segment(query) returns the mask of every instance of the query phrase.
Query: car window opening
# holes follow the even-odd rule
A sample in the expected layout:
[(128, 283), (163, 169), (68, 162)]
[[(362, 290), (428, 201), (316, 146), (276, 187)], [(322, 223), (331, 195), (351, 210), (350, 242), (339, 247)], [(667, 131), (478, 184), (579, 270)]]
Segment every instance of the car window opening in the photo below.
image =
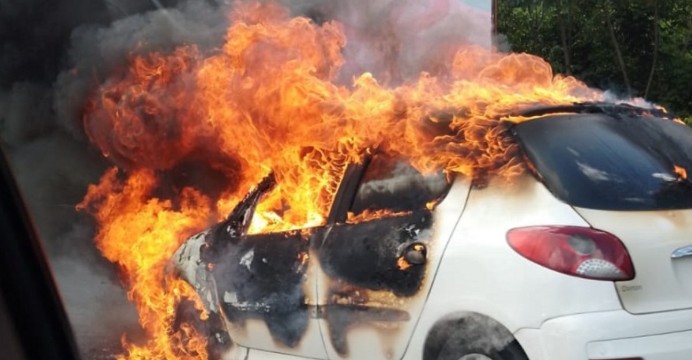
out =
[(417, 210), (432, 209), (448, 191), (451, 183), (449, 178), (444, 172), (440, 171), (429, 174), (424, 174), (417, 170), (405, 159), (383, 153), (376, 153), (372, 157), (366, 168), (348, 213), (348, 223), (354, 223), (389, 216), (401, 216)]
[[(427, 175), (419, 171), (406, 159), (379, 152), (372, 156), (367, 163), (352, 202), (347, 212), (346, 223), (356, 223), (389, 216), (403, 216), (417, 210), (432, 210), (444, 197), (451, 187), (453, 177), (441, 170)], [(262, 234), (325, 225), (327, 215), (315, 213), (306, 224), (297, 224), (292, 217), (293, 211), (284, 197), (282, 185), (279, 183), (259, 195), (248, 230), (248, 234)]]

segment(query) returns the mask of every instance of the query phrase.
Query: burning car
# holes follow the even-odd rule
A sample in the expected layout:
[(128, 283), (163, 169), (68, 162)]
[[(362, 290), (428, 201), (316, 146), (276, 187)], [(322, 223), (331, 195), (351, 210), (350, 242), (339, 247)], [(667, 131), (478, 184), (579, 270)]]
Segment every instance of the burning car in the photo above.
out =
[(177, 273), (195, 288), (211, 317), (220, 320), (210, 334), (221, 342), (234, 344), (225, 356), (244, 358), (271, 358), (432, 359), (482, 359), (505, 360), (530, 359), (692, 359), (692, 184), (686, 173), (692, 166), (692, 130), (660, 112), (620, 105), (585, 104), (531, 109), (518, 114), (531, 120), (505, 124), (504, 134), (519, 146), (518, 156), (527, 171), (513, 179), (454, 177), (444, 173), (421, 173), (405, 159), (372, 149), (362, 162), (347, 165), (323, 225), (278, 232), (254, 233), (250, 229), (257, 206), (281, 181), (270, 174), (244, 198), (226, 220), (186, 240), (172, 259)]

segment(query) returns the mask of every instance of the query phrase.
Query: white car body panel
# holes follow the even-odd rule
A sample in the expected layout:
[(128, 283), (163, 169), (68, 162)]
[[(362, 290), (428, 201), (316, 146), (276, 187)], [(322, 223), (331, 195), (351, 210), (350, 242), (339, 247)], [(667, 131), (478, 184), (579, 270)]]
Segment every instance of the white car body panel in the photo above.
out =
[(672, 255), (675, 250), (692, 245), (692, 210), (622, 212), (584, 209), (576, 209), (594, 227), (611, 233), (619, 238), (627, 247), (635, 268), (636, 275), (633, 280), (617, 282), (617, 288), (624, 307), (627, 311), (634, 313), (645, 313), (692, 308), (692, 255), (673, 259)]
[[(567, 314), (618, 309), (621, 307), (611, 282), (584, 279), (551, 271), (522, 257), (508, 246), (505, 235), (511, 228), (539, 225), (560, 225), (589, 226), (569, 206), (557, 200), (539, 183), (526, 176), (514, 185), (492, 184), (486, 189), (472, 191), (465, 211), (443, 260), (443, 265), (437, 275), (436, 284), (441, 289), (459, 288), (458, 296), (488, 311), (478, 311), (483, 314), (491, 314), (511, 331), (524, 326), (537, 326), (546, 319)], [(477, 311), (467, 307), (465, 311)]]
[(551, 319), (542, 324), (538, 329), (521, 329), (514, 334), (531, 360), (556, 359), (566, 360), (611, 359), (641, 357), (647, 360), (689, 360), (692, 355), (692, 310), (675, 311), (640, 315), (631, 314), (623, 310), (596, 312), (572, 315)]
[(406, 354), (406, 359), (421, 359), (427, 333), (439, 320), (471, 312), (478, 313), (500, 321), (511, 333), (525, 327), (538, 327), (548, 319), (571, 314), (622, 309), (612, 282), (583, 279), (551, 271), (522, 257), (509, 247), (506, 241), (506, 232), (511, 228), (536, 225), (565, 225), (588, 226), (570, 207), (554, 198), (540, 183), (526, 176), (513, 185), (492, 182), (487, 188), (472, 190), (463, 214), (444, 255), (431, 292), (420, 320)]

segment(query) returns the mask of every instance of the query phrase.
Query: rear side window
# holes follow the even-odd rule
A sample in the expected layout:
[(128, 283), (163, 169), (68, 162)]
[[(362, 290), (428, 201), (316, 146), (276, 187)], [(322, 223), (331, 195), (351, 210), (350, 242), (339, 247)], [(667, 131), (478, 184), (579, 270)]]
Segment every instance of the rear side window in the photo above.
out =
[(353, 204), (350, 210), (355, 216), (367, 210), (373, 211), (382, 210), (389, 210), (395, 212), (411, 211), (425, 208), (427, 204), (442, 198), (446, 194), (450, 184), (446, 175), (442, 172), (424, 175), (413, 167), (404, 159), (378, 153), (373, 156), (367, 166), (360, 184)]
[(576, 114), (550, 116), (515, 125), (514, 131), (525, 153), (544, 183), (555, 196), (571, 205), (586, 208), (609, 210), (655, 210), (692, 208), (692, 186), (687, 177), (688, 171), (692, 177), (692, 129), (671, 120), (633, 115)]

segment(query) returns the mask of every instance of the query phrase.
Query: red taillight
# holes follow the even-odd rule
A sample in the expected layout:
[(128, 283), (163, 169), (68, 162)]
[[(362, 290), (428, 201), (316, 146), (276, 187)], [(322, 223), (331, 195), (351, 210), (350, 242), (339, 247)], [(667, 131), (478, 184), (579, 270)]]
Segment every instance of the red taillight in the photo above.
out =
[(609, 233), (591, 228), (572, 226), (537, 226), (511, 229), (507, 234), (508, 243), (513, 249), (526, 258), (536, 263), (556, 271), (566, 274), (591, 279), (618, 281), (634, 279), (634, 269), (629, 255), (625, 247), (617, 237)]

